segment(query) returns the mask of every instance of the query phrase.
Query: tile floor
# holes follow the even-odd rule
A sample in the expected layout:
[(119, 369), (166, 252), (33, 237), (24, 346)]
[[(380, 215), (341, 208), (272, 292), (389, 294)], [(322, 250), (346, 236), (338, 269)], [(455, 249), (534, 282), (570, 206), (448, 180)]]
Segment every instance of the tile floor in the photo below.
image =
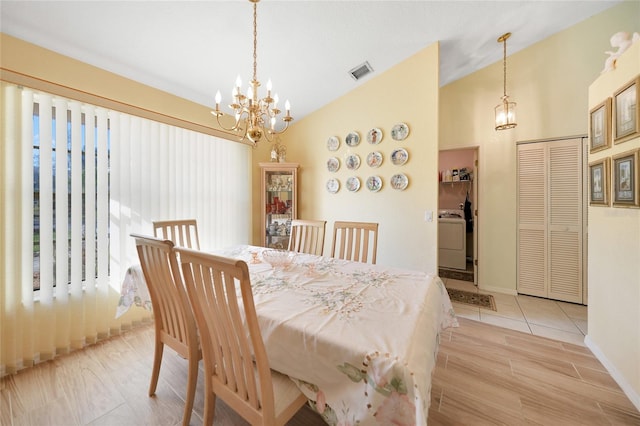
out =
[(454, 310), (458, 316), (510, 329), (584, 346), (584, 338), (587, 333), (587, 306), (569, 303), (522, 295), (515, 296), (499, 293), (495, 293), (479, 290), (473, 283), (449, 278), (442, 278), (446, 287), (492, 295), (495, 300), (497, 311), (490, 310), (459, 303), (453, 303)]

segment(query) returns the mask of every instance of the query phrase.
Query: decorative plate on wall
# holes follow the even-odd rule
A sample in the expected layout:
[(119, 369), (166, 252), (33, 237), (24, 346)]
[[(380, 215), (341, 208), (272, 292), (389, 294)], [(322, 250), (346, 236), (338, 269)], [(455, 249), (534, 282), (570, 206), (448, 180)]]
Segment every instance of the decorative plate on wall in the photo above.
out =
[(357, 192), (359, 189), (361, 184), (359, 178), (355, 176), (352, 176), (347, 179), (346, 183), (346, 187), (349, 191), (353, 192)]
[(378, 151), (375, 151), (368, 154), (366, 159), (367, 163), (370, 167), (375, 168), (379, 167), (382, 163), (383, 162), (383, 158), (382, 154)]
[(345, 142), (348, 146), (353, 147), (357, 146), (360, 142), (360, 137), (359, 133), (355, 132), (350, 132), (347, 136), (345, 140)]
[(405, 164), (408, 160), (408, 152), (404, 149), (403, 148), (399, 148), (394, 150), (391, 155), (391, 160), (394, 165), (401, 165)]
[(339, 138), (336, 136), (331, 136), (327, 141), (327, 149), (330, 151), (335, 151), (339, 149), (340, 143)]
[(338, 171), (340, 167), (340, 163), (338, 158), (334, 157), (330, 157), (327, 161), (327, 170), (332, 173)]
[(402, 173), (400, 173), (392, 176), (390, 183), (391, 187), (398, 190), (403, 190), (407, 187), (408, 183), (408, 179), (406, 175)]
[(373, 128), (367, 132), (367, 142), (371, 144), (378, 144), (382, 141), (383, 137), (383, 134), (380, 128)]
[(375, 175), (367, 178), (366, 183), (367, 188), (371, 191), (374, 192), (378, 192), (382, 187), (382, 181), (380, 177)]
[(350, 170), (356, 170), (358, 169), (360, 165), (360, 160), (361, 162), (359, 155), (355, 154), (348, 154), (345, 159), (346, 167)]
[(328, 192), (331, 193), (335, 193), (339, 191), (340, 187), (340, 183), (337, 179), (333, 178), (332, 178), (327, 181), (326, 186)]
[(409, 134), (409, 128), (407, 124), (403, 123), (399, 123), (395, 125), (394, 125), (391, 131), (392, 140), (393, 139), (397, 141), (401, 141), (405, 139)]

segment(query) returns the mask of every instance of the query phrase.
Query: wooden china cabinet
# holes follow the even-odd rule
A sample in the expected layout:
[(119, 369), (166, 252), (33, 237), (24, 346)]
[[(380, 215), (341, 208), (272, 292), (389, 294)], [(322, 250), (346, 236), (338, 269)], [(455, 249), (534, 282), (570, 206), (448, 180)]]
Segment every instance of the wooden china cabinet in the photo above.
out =
[(287, 249), (288, 245), (292, 220), (297, 218), (297, 179), (298, 163), (288, 163), (271, 162), (259, 164), (261, 168), (261, 188), (262, 246), (272, 248)]

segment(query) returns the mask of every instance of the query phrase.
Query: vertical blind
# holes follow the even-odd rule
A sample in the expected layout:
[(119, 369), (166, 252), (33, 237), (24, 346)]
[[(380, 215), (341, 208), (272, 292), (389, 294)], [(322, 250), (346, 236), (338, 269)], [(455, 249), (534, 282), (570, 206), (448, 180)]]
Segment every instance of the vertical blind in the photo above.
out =
[(133, 232), (152, 235), (152, 220), (196, 218), (203, 250), (249, 242), (251, 205), (250, 148), (245, 145), (67, 99), (2, 83), (0, 166), (0, 223), (2, 235), (0, 249), (0, 377), (107, 337), (136, 322), (149, 319), (149, 312), (133, 307), (124, 317), (115, 318), (121, 283), (127, 268), (138, 262), (134, 243), (129, 235)]

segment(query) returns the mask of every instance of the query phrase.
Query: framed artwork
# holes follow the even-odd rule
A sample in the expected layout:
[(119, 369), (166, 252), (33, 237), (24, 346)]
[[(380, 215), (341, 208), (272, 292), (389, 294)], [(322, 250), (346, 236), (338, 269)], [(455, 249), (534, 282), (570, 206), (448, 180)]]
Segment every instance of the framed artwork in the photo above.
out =
[(637, 102), (639, 97), (640, 85), (640, 75), (624, 86), (615, 93), (613, 102), (614, 114), (614, 124), (613, 128), (614, 134), (614, 143), (620, 143), (632, 138), (639, 134), (640, 111), (637, 106)]
[(639, 150), (633, 150), (612, 157), (613, 179), (613, 206), (640, 207), (639, 199), (638, 174), (638, 166)]
[(590, 153), (592, 153), (611, 147), (611, 109), (612, 99), (609, 97), (590, 111), (590, 125), (589, 129), (590, 139)]
[(589, 201), (591, 206), (610, 206), (610, 158), (607, 157), (596, 161), (589, 163)]

